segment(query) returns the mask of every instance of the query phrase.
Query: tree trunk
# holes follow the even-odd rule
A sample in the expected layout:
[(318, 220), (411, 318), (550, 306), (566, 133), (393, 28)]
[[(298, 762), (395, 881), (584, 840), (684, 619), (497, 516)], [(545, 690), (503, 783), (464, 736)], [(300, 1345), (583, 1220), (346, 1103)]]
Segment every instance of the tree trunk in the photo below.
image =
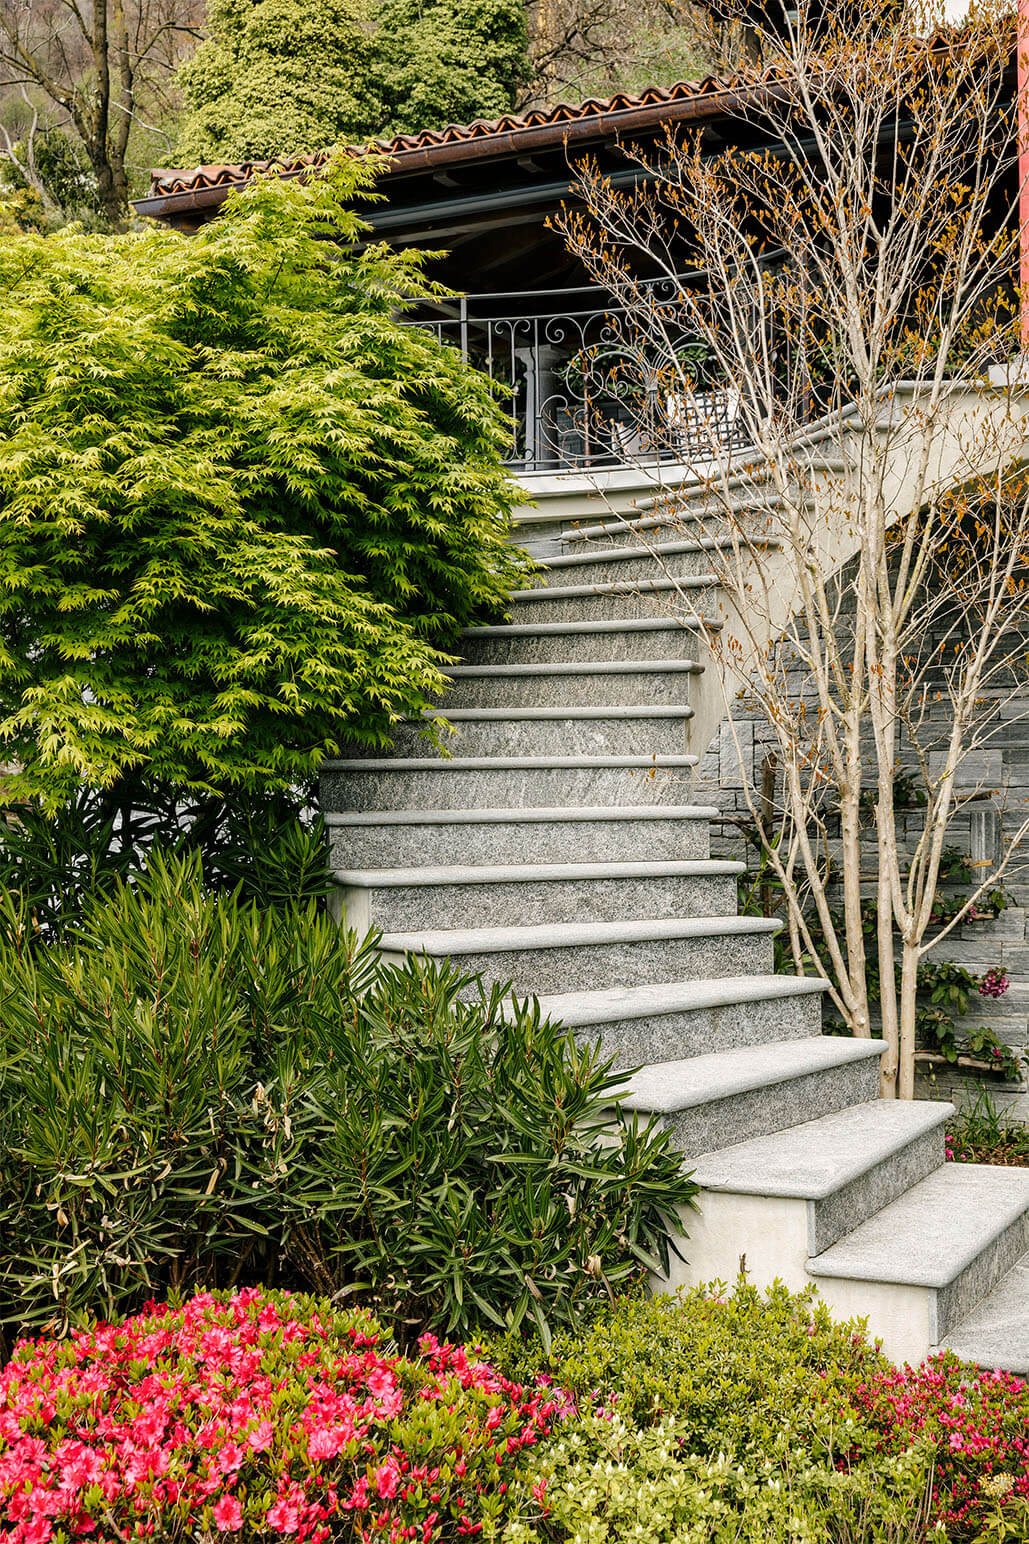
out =
[(899, 1098), (909, 1100), (914, 1098), (914, 1091), (917, 973), (920, 951), (905, 940), (902, 948), (901, 981), (899, 997), (899, 1049), (898, 1094)]

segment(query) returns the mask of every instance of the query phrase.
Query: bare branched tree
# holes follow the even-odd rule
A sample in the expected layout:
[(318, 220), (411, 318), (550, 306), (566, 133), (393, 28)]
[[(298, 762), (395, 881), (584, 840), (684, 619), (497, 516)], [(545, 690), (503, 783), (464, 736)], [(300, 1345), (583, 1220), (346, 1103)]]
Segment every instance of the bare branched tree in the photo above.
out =
[[(723, 598), (722, 626), (706, 632), (723, 695), (708, 727), (744, 700), (762, 725), (778, 771), (773, 787), (746, 784), (750, 816), (785, 899), (796, 966), (826, 973), (833, 1002), (854, 1035), (872, 1034), (875, 996), (888, 1051), (883, 1061), (883, 1093), (913, 1095), (918, 968), (1016, 861), (1029, 821), (1008, 819), (999, 856), (980, 871), (974, 891), (942, 926), (936, 898), (947, 840), (970, 809), (995, 796), (982, 754), (1029, 705), (1029, 486), (1021, 470), (1029, 456), (1029, 374), (1018, 354), (1018, 149), (1013, 9), (980, 7), (959, 30), (829, 1), (802, 9), (779, 45), (779, 71), (765, 74), (741, 111), (733, 149), (671, 134), (658, 150), (633, 152), (645, 175), (629, 190), (587, 174), (581, 208), (562, 219), (571, 246), (613, 298), (610, 326), (618, 341), (593, 357), (595, 400), (637, 404), (631, 442), (664, 486), (655, 514), (631, 527), (640, 541), (687, 518), (681, 462), (694, 463), (690, 534), (696, 535), (696, 478)], [(899, 767), (918, 785), (919, 832), (905, 836), (895, 787)], [(677, 605), (701, 626), (682, 590)]]
[(81, 142), (96, 179), (100, 202), (113, 229), (125, 227), (129, 192), (126, 160), (132, 131), (144, 109), (159, 104), (182, 54), (195, 44), (203, 12), (201, 0), (41, 0), (0, 0), (0, 90), (40, 93), (57, 109), (60, 122)]

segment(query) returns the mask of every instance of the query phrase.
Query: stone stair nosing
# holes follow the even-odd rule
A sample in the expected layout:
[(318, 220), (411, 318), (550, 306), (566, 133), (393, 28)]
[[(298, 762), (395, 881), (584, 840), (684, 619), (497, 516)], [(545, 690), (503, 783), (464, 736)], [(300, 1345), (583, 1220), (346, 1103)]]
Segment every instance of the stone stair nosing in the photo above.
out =
[(384, 757), (326, 761), (322, 767), (323, 804), (353, 810), (537, 806), (542, 800), (552, 806), (562, 799), (575, 807), (670, 802), (698, 761), (694, 755), (651, 755), (641, 752), (635, 755), (523, 755), (455, 757)]
[(410, 954), (451, 960), (470, 975), (511, 982), (514, 996), (545, 996), (559, 991), (642, 984), (670, 971), (683, 979), (760, 973), (772, 968), (772, 939), (779, 925), (775, 920), (734, 916), (627, 920), (430, 930), (384, 934), (379, 945), (385, 959), (397, 961)]
[(687, 753), (687, 725), (695, 710), (689, 705), (676, 703), (608, 704), (581, 706), (558, 704), (543, 707), (520, 705), (454, 708), (445, 703), (425, 710), (418, 720), (403, 720), (396, 728), (388, 760), (414, 757), (507, 758), (521, 756), (575, 755), (582, 766), (585, 758), (629, 752), (646, 758)]
[(609, 660), (649, 660), (670, 656), (680, 647), (696, 657), (704, 633), (721, 628), (721, 619), (699, 620), (677, 614), (666, 613), (657, 617), (580, 619), (497, 624), (466, 629), (461, 641), (465, 662), (514, 663), (592, 661), (600, 655)]
[[(698, 536), (667, 541), (648, 541), (641, 538), (627, 545), (592, 546), (587, 542), (580, 551), (548, 557), (539, 585), (549, 586), (549, 574), (556, 574), (561, 586), (602, 585), (608, 582), (646, 583), (655, 572), (662, 572), (683, 582), (686, 578), (706, 575), (723, 552), (731, 554), (738, 546), (739, 538), (728, 536)], [(747, 538), (747, 550), (776, 550), (781, 544), (774, 535), (768, 533), (760, 536), (752, 535)]]
[(823, 1116), (771, 1137), (767, 1135), (698, 1156), (693, 1176), (706, 1192), (792, 1199), (803, 1203), (803, 1236), (799, 1239), (805, 1258), (818, 1255), (944, 1163), (944, 1130), (955, 1108), (946, 1102), (875, 1101)]
[(878, 1090), (878, 1061), (885, 1047), (882, 1041), (849, 1039), (818, 1035), (809, 1038), (768, 1042), (752, 1047), (741, 1047), (644, 1067), (632, 1077), (624, 1102), (627, 1109), (662, 1117), (690, 1168), (701, 1153), (710, 1151), (719, 1143), (740, 1142), (788, 1128), (876, 1097)]
[(343, 893), (343, 901), (351, 926), (363, 932), (374, 926), (386, 933), (479, 926), (518, 925), (528, 916), (545, 916), (552, 923), (569, 923), (587, 918), (606, 921), (723, 914), (735, 905), (737, 879), (744, 866), (735, 862), (697, 859), (587, 863), (422, 866), (409, 868), (335, 869), (333, 876)]
[[(440, 701), (439, 713), (450, 721), (455, 710), (488, 707), (495, 709), (505, 706), (548, 708), (577, 705), (638, 707), (649, 704), (673, 707), (689, 686), (691, 677), (700, 674), (703, 668), (693, 660), (685, 657), (669, 659), (562, 662), (522, 662), (497, 665), (458, 665), (448, 670), (449, 690)], [(688, 705), (688, 716), (693, 717), (693, 706)]]
[(945, 1335), (935, 1350), (950, 1350), (962, 1360), (990, 1368), (997, 1368), (1029, 1380), (1029, 1252), (1026, 1252), (981, 1301)]
[(827, 983), (821, 980), (773, 975), (744, 975), (692, 981), (649, 982), (641, 985), (543, 995), (537, 999), (542, 1013), (563, 1023), (580, 1038), (600, 1042), (604, 1054), (613, 1058), (617, 1067), (638, 1067), (655, 1063), (674, 1062), (718, 1051), (793, 1039), (809, 1039), (819, 1034), (821, 1023), (821, 997)]

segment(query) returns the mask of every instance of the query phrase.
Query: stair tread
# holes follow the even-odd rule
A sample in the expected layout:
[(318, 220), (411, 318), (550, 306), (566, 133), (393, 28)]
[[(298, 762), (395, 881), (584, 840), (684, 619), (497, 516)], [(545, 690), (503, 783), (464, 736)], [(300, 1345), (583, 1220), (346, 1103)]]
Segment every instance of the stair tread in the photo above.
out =
[[(574, 568), (593, 562), (618, 562), (650, 555), (659, 561), (668, 556), (687, 553), (691, 554), (715, 551), (735, 546), (732, 536), (705, 536), (650, 543), (638, 542), (616, 547), (595, 548), (591, 551), (557, 556), (543, 562), (546, 569)], [(773, 538), (765, 538), (761, 545), (780, 545)]]
[(668, 1114), (882, 1054), (886, 1046), (883, 1041), (824, 1036), (820, 1035), (786, 1042), (774, 1042), (753, 1047), (733, 1048), (683, 1060), (647, 1065), (633, 1076), (624, 1102), (628, 1108)]
[(407, 718), (404, 722), (413, 723), (442, 718), (448, 721), (478, 723), (483, 722), (528, 721), (539, 722), (666, 719), (686, 719), (693, 716), (695, 710), (688, 704), (603, 705), (583, 707), (560, 705), (537, 707), (516, 705), (495, 707), (451, 708), (446, 703), (423, 710), (421, 718)]
[(585, 821), (614, 822), (641, 820), (684, 820), (707, 821), (721, 814), (717, 807), (702, 805), (618, 805), (614, 806), (563, 806), (488, 808), (461, 810), (437, 809), (354, 812), (329, 812), (324, 818), (327, 826), (348, 826), (414, 824), (548, 823)]
[(385, 886), (483, 884), (553, 880), (621, 879), (636, 878), (734, 876), (745, 871), (745, 864), (729, 860), (692, 859), (688, 860), (620, 861), (585, 863), (518, 864), (482, 866), (458, 865), (413, 868), (336, 869), (332, 876), (340, 883), (368, 887)]
[(515, 663), (492, 665), (461, 665), (452, 667), (446, 673), (449, 678), (462, 679), (496, 679), (549, 677), (554, 676), (656, 674), (682, 673), (701, 674), (704, 666), (688, 659), (674, 658), (650, 660), (601, 660), (577, 662)]
[(681, 938), (770, 934), (778, 930), (780, 923), (774, 919), (734, 917), (627, 920), (457, 929), (432, 929), (383, 934), (380, 947), (388, 952), (405, 951), (435, 954), (492, 953), (519, 950), (572, 947)]
[(598, 595), (618, 595), (711, 588), (718, 585), (719, 581), (715, 573), (699, 575), (686, 575), (676, 578), (641, 578), (557, 586), (545, 585), (535, 588), (512, 591), (509, 598), (512, 602), (583, 598)]
[(694, 1179), (707, 1190), (819, 1200), (846, 1186), (921, 1135), (943, 1126), (955, 1107), (944, 1102), (874, 1100), (774, 1133), (700, 1155), (695, 1162)]
[(699, 758), (695, 755), (640, 755), (581, 756), (521, 756), (431, 757), (422, 758), (398, 756), (387, 758), (326, 759), (321, 766), (321, 771), (417, 771), (513, 769), (566, 769), (671, 768), (696, 766)]
[(998, 1283), (989, 1295), (946, 1336), (938, 1349), (952, 1351), (962, 1360), (1023, 1375), (1029, 1375), (1029, 1253), (1026, 1253)]
[[(581, 634), (606, 635), (625, 632), (678, 631), (698, 632), (699, 624), (686, 618), (662, 617), (661, 618), (581, 620), (538, 623), (511, 623), (480, 625), (467, 628), (462, 631), (461, 637), (475, 639), (480, 638), (551, 637)], [(716, 629), (722, 625), (720, 620), (704, 621), (704, 628)], [(525, 594), (534, 595), (534, 590)]]
[(825, 985), (821, 980), (773, 975), (746, 975), (734, 977), (662, 983), (542, 996), (538, 998), (541, 1011), (571, 1027), (769, 1000), (823, 992)]
[(947, 1163), (821, 1254), (809, 1260), (807, 1269), (812, 1275), (943, 1288), (956, 1278), (1000, 1232), (1029, 1208), (1029, 1170), (991, 1166)]

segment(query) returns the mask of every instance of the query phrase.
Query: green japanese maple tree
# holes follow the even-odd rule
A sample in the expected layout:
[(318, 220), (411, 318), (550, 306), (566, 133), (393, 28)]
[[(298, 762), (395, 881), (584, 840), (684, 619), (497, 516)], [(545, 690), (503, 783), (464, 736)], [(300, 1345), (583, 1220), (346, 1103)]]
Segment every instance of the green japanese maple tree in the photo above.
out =
[(121, 236), (12, 236), (0, 251), (0, 730), (20, 791), (53, 807), (84, 783), (102, 788), (141, 778), (195, 792), (284, 788), (308, 776), (345, 739), (381, 745), (398, 715), (417, 712), (441, 683), (440, 668), (463, 626), (500, 608), (523, 560), (506, 542), (513, 489), (504, 469), (505, 421), (488, 383), (432, 337), (400, 320), (405, 305), (430, 287), (416, 258), (356, 245), (362, 229), (347, 200), (372, 174), (346, 161), (306, 187), (265, 179), (229, 201), (223, 216), (188, 240), (162, 229)]

